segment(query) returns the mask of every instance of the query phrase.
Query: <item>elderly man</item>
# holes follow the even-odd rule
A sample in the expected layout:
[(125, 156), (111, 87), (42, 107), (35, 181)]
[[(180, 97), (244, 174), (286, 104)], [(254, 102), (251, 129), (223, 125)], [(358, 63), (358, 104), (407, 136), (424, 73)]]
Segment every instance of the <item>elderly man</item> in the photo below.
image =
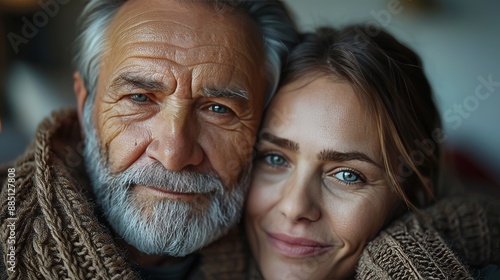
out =
[[(41, 124), (33, 143), (15, 163), (2, 167), (2, 234), (3, 274), (18, 279), (109, 279), (134, 279), (141, 274), (156, 279), (240, 277), (245, 269), (244, 264), (231, 262), (231, 254), (242, 254), (242, 248), (234, 234), (210, 246), (205, 247), (223, 236), (238, 222), (248, 182), (253, 144), (265, 104), (277, 86), (282, 61), (288, 49), (296, 42), (297, 34), (281, 2), (271, 1), (94, 0), (89, 2), (82, 14), (82, 29), (77, 44), (77, 71), (74, 76), (74, 86), (77, 98), (77, 112), (65, 111), (55, 113)], [(76, 156), (80, 153), (84, 156), (81, 163)], [(206, 250), (193, 255), (203, 246)]]

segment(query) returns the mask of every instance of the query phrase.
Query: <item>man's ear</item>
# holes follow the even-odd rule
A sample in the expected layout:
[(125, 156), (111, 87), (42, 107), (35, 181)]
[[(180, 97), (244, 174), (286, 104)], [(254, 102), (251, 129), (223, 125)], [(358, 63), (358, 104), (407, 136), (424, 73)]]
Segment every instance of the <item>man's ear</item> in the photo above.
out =
[(80, 124), (82, 124), (82, 120), (84, 105), (86, 100), (88, 96), (88, 92), (85, 86), (85, 84), (79, 72), (75, 72), (73, 76), (74, 84), (74, 90), (76, 95), (77, 105), (77, 111)]

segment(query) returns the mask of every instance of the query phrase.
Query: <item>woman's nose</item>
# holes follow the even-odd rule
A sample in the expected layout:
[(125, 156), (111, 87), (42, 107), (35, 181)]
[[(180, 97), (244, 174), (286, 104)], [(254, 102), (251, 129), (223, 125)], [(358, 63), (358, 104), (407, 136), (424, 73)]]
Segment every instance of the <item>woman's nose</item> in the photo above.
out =
[(293, 176), (284, 184), (288, 184), (283, 189), (281, 193), (281, 198), (279, 204), (279, 209), (282, 215), (283, 215), (288, 219), (294, 222), (313, 222), (317, 221), (321, 218), (320, 199), (320, 191), (321, 185), (319, 185), (308, 177), (302, 175), (302, 179), (297, 176)]

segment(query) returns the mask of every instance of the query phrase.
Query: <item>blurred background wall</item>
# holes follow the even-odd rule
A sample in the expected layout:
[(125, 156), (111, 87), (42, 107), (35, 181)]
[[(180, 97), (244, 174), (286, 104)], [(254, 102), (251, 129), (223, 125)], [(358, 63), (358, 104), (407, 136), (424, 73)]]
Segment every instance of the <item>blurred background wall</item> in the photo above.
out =
[(33, 137), (37, 126), (42, 119), (55, 109), (63, 107), (75, 106), (72, 82), (72, 47), (73, 41), (76, 36), (76, 19), (83, 6), (83, 0), (0, 0), (0, 116), (2, 123), (2, 130), (0, 136), (0, 163), (4, 163), (17, 157), (22, 153)]
[[(435, 92), (445, 128), (446, 144), (451, 151), (456, 151), (476, 166), (464, 165), (465, 169), (479, 167), (495, 180), (500, 181), (500, 19), (500, 1), (431, 0), (286, 0), (302, 31), (310, 31), (319, 25), (331, 25), (339, 27), (352, 23), (370, 23), (385, 28), (416, 51), (422, 57), (425, 69)], [(82, 0), (0, 0), (0, 116), (2, 120), (2, 132), (0, 136), (0, 162), (5, 162), (19, 155), (32, 137), (37, 124), (53, 109), (74, 105), (72, 86), (71, 48), (75, 35), (76, 18), (83, 4)], [(34, 28), (26, 28), (30, 23)]]

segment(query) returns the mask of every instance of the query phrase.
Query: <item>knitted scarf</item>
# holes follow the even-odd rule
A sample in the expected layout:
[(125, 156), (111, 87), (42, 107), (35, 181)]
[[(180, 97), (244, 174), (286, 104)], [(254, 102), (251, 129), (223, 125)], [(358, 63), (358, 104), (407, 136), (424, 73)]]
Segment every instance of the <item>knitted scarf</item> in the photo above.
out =
[[(115, 246), (109, 231), (98, 222), (93, 206), (82, 192), (84, 187), (74, 180), (74, 176), (61, 154), (67, 147), (56, 147), (64, 149), (56, 152), (54, 145), (55, 137), (63, 139), (67, 137), (71, 138), (79, 128), (74, 121), (76, 117), (73, 111), (64, 111), (45, 120), (39, 127), (34, 140), (22, 157), (17, 160), (15, 164), (7, 167), (15, 169), (15, 209), (12, 216), (8, 216), (7, 202), (8, 190), (4, 183), (1, 194), (1, 210), (2, 229), (0, 233), (3, 256), (10, 250), (8, 240), (11, 230), (5, 230), (9, 222), (7, 218), (16, 218), (13, 233), (15, 237), (15, 263), (5, 263), (9, 278), (14, 279), (134, 279), (134, 273), (129, 267), (122, 252)], [(1, 178), (5, 178), (9, 169), (2, 168)]]
[(444, 199), (421, 213), (415, 213), (409, 214), (395, 221), (367, 245), (360, 258), (357, 269), (357, 278), (362, 279), (472, 279), (472, 267), (481, 267), (490, 264), (500, 265), (500, 205), (498, 200), (476, 196), (474, 197), (453, 197)]

